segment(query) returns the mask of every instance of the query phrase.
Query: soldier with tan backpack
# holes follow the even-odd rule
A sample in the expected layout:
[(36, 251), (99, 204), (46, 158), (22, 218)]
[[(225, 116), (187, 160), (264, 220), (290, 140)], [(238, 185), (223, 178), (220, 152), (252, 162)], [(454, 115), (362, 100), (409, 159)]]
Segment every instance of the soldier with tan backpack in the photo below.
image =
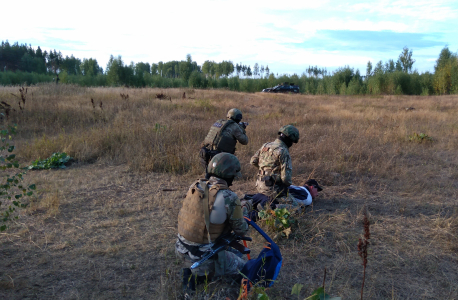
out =
[(199, 283), (205, 280), (211, 280), (212, 276), (235, 275), (245, 266), (246, 261), (231, 251), (221, 251), (211, 258), (205, 261), (197, 267), (192, 266), (207, 254), (213, 250), (212, 248), (221, 236), (232, 232), (242, 237), (248, 232), (248, 225), (244, 219), (251, 209), (251, 201), (240, 201), (236, 193), (229, 189), (235, 177), (241, 177), (241, 166), (238, 160), (234, 155), (227, 153), (220, 153), (213, 157), (208, 167), (209, 179), (199, 179), (193, 183), (187, 193), (178, 217), (178, 237), (175, 247), (177, 257), (184, 263), (183, 276), (183, 283), (185, 290), (195, 290), (195, 283)]

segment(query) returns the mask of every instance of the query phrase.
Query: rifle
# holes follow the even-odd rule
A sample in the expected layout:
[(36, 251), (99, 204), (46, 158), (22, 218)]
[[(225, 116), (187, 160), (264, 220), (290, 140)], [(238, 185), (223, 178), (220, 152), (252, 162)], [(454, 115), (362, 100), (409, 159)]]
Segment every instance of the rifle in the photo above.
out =
[(237, 235), (231, 232), (231, 233), (224, 234), (217, 238), (214, 244), (211, 248), (209, 252), (202, 256), (200, 260), (195, 263), (189, 268), (194, 269), (200, 266), (201, 264), (209, 259), (219, 252), (223, 250), (227, 249), (227, 247), (231, 247), (237, 250), (243, 254), (250, 254), (250, 249), (237, 242), (241, 240), (246, 241), (252, 241), (252, 237), (246, 237)]
[(238, 124), (244, 128), (245, 130), (246, 128), (249, 124), (248, 122), (239, 122)]

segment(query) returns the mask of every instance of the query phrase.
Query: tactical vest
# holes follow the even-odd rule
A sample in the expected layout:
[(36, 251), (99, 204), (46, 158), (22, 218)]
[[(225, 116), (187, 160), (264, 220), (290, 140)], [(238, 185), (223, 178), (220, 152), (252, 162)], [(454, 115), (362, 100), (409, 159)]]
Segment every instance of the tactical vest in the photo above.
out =
[(281, 177), (280, 171), (281, 166), (277, 164), (279, 160), (279, 155), (276, 150), (280, 148), (280, 145), (273, 145), (272, 146), (273, 142), (264, 144), (260, 151), (259, 157), (259, 161), (258, 163), (260, 167), (258, 174), (258, 178), (262, 181), (266, 181), (266, 186), (271, 186), (279, 184), (282, 182)]
[[(204, 201), (204, 194), (203, 187), (197, 188), (198, 180), (189, 190), (184, 201), (178, 217), (178, 233), (187, 240), (195, 243), (204, 244), (208, 243), (208, 233), (205, 222)], [(209, 213), (211, 213), (217, 194), (219, 190), (228, 189), (227, 185), (219, 184), (214, 184), (209, 188), (208, 205)], [(209, 223), (209, 230), (211, 242), (214, 242), (221, 234), (225, 228), (227, 221), (222, 224), (217, 224)], [(202, 180), (201, 182), (206, 184), (208, 180)]]
[[(259, 156), (259, 161), (260, 169), (264, 171), (268, 171), (269, 170), (272, 174), (273, 168), (277, 169), (279, 166), (275, 165), (277, 164), (279, 159), (279, 154), (275, 151), (280, 148), (280, 145), (271, 145), (274, 143), (267, 143), (265, 144), (264, 144), (260, 151)], [(270, 174), (265, 174), (268, 175), (272, 175)]]
[(210, 150), (216, 150), (233, 154), (235, 153), (235, 148), (237, 140), (230, 136), (227, 136), (223, 134), (225, 128), (231, 124), (236, 122), (230, 119), (228, 120), (219, 120), (214, 123), (211, 127), (209, 132), (206, 137), (204, 141), (204, 145), (210, 145)]

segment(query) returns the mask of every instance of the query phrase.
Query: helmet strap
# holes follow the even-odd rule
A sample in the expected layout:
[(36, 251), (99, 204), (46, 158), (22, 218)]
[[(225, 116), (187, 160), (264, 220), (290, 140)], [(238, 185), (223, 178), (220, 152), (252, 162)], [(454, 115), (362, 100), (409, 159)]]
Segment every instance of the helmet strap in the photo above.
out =
[(234, 177), (230, 178), (223, 178), (221, 179), (225, 180), (229, 188), (230, 185), (231, 187), (234, 179)]

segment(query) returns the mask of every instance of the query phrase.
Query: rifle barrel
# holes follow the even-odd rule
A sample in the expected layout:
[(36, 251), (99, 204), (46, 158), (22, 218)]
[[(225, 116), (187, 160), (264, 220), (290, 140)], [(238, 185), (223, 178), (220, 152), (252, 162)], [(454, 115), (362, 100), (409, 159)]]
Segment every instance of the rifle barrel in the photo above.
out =
[(219, 252), (225, 249), (230, 246), (237, 250), (243, 254), (249, 254), (251, 250), (236, 242), (239, 240), (250, 241), (253, 239), (250, 237), (238, 236), (232, 233), (230, 234), (226, 234), (218, 238), (211, 250), (202, 256), (200, 260), (192, 264), (190, 269), (194, 269), (198, 267), (203, 263)]

